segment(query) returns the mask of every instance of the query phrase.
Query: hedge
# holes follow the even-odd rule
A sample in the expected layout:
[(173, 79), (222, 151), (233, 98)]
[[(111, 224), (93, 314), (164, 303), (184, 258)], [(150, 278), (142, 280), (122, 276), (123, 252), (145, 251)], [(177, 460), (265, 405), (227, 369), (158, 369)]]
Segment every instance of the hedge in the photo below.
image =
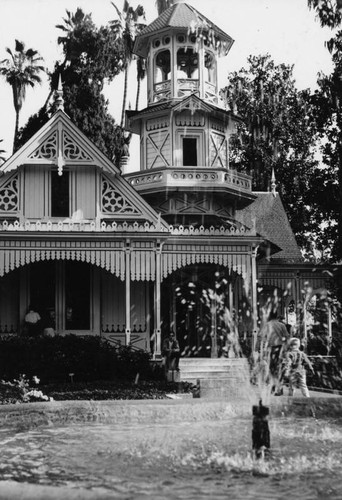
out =
[(160, 377), (150, 362), (151, 354), (140, 350), (134, 350), (130, 347), (122, 346), (118, 347), (114, 346), (99, 336), (77, 336), (72, 334), (64, 336), (31, 338), (17, 336), (0, 339), (0, 378), (4, 380), (12, 380), (24, 374), (28, 377), (38, 376), (43, 384), (57, 382), (80, 381), (84, 382), (99, 380), (134, 380), (138, 373), (140, 379), (149, 380)]

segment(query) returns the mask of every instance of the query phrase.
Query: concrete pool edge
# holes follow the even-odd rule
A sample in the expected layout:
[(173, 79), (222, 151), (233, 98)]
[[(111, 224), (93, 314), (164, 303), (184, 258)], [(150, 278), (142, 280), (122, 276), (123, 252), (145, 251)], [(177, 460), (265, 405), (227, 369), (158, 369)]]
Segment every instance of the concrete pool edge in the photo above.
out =
[[(34, 428), (40, 426), (77, 424), (87, 422), (115, 424), (126, 424), (149, 423), (154, 424), (166, 422), (192, 422), (210, 420), (219, 420), (241, 416), (252, 416), (252, 405), (257, 403), (248, 399), (235, 399), (231, 401), (203, 399), (181, 399), (179, 400), (135, 400), (91, 401), (82, 400), (74, 401), (57, 401), (46, 403), (31, 403), (0, 406), (0, 426), (5, 427), (11, 427), (23, 430)], [(342, 417), (342, 396), (324, 397), (320, 395), (309, 399), (300, 397), (291, 398), (286, 396), (278, 397), (272, 397), (269, 403), (270, 411), (270, 417), (288, 416), (292, 415), (299, 417), (313, 416), (317, 418), (336, 417)]]

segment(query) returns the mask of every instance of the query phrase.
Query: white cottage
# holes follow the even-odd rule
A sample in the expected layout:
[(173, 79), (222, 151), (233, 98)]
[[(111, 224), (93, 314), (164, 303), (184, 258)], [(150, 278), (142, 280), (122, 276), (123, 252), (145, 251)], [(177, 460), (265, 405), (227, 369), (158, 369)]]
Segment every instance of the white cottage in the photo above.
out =
[(221, 106), (218, 94), (217, 60), (228, 53), (233, 42), (231, 38), (187, 3), (175, 3), (137, 37), (134, 52), (147, 60), (148, 104), (144, 110), (127, 112), (126, 130), (140, 136), (140, 160), (131, 157), (132, 172), (122, 172), (85, 137), (64, 112), (61, 87), (57, 93), (58, 110), (42, 128), (14, 155), (1, 167), (0, 194), (0, 332), (22, 334), (25, 314), (30, 304), (38, 310), (44, 321), (53, 325), (56, 334), (100, 335), (117, 344), (127, 344), (153, 352), (156, 359), (160, 356), (162, 338), (171, 328), (177, 333), (184, 355), (219, 356), (223, 328), (217, 315), (217, 301), (221, 299), (235, 317), (241, 334), (250, 339), (258, 326), (259, 304), (278, 291), (280, 312), (287, 317), (290, 307), (296, 309), (302, 297), (302, 286), (320, 287), (326, 283), (322, 270), (313, 275), (312, 266), (304, 265), (280, 199), (274, 189), (269, 193), (253, 193), (251, 178), (229, 168), (229, 139), (239, 118)]

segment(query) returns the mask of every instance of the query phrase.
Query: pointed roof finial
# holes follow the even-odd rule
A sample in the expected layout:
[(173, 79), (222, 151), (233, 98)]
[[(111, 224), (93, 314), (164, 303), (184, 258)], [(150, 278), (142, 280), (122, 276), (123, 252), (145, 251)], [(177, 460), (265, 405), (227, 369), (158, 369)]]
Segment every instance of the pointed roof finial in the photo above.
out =
[(276, 194), (276, 180), (275, 176), (274, 167), (272, 167), (271, 185), (271, 191), (274, 197), (275, 195), (276, 197), (277, 192)]
[(64, 104), (63, 91), (62, 82), (61, 73), (59, 73), (58, 86), (58, 87), (55, 93), (55, 99), (56, 109), (64, 111)]

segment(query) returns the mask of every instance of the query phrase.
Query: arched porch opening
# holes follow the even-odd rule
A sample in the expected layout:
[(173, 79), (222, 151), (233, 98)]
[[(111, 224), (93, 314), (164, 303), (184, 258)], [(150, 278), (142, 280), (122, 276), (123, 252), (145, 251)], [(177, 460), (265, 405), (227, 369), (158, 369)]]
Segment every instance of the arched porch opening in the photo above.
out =
[(227, 355), (227, 336), (234, 327), (238, 330), (242, 342), (251, 337), (253, 327), (251, 309), (251, 299), (246, 292), (247, 288), (241, 275), (220, 265), (212, 264), (188, 265), (173, 272), (162, 282), (161, 303), (162, 327), (162, 340), (171, 330), (175, 332), (181, 348), (181, 355), (187, 357), (218, 357)]
[[(26, 335), (25, 316), (30, 305), (38, 312), (41, 318), (39, 332), (43, 334), (46, 328), (52, 329), (55, 334), (100, 335), (115, 345), (127, 345), (126, 281), (111, 272), (96, 265), (72, 259), (50, 259), (27, 264), (6, 273), (0, 279), (0, 334), (11, 334)], [(130, 294), (129, 324), (130, 324), (130, 343), (132, 347), (151, 351), (150, 340), (154, 326), (153, 303), (154, 282), (146, 280), (131, 280), (129, 284)]]

